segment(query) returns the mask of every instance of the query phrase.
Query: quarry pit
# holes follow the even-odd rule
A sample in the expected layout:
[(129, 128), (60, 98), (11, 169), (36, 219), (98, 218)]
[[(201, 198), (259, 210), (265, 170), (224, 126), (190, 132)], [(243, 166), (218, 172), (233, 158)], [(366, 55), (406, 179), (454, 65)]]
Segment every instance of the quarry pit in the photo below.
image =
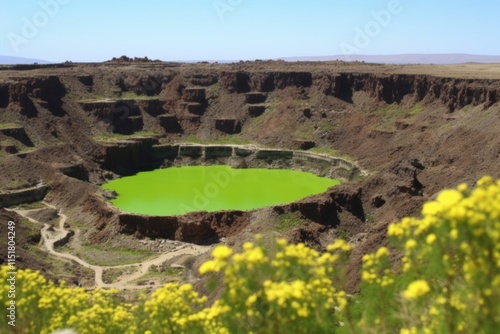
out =
[[(68, 218), (60, 228), (61, 246), (70, 253), (91, 253), (98, 249), (105, 257), (127, 247), (141, 252), (162, 251), (161, 240), (202, 245), (223, 242), (237, 246), (256, 233), (281, 235), (293, 242), (303, 242), (320, 250), (333, 239), (341, 237), (357, 245), (358, 259), (366, 252), (385, 242), (385, 230), (388, 224), (405, 216), (417, 214), (422, 204), (442, 189), (464, 182), (471, 185), (484, 173), (499, 178), (500, 140), (500, 68), (496, 65), (467, 64), (458, 66), (410, 65), (404, 66), (339, 62), (293, 63), (274, 61), (215, 64), (205, 63), (191, 64), (137, 61), (114, 61), (98, 64), (73, 64), (6, 66), (0, 67), (0, 212), (3, 221), (19, 221), (19, 235), (26, 245), (19, 253), (26, 267), (43, 270), (48, 277), (62, 271), (55, 262), (33, 254), (33, 250), (46, 235), (43, 223), (59, 228), (55, 222), (62, 213)], [(304, 199), (254, 210), (197, 211), (177, 216), (149, 216), (124, 213), (109, 203), (115, 194), (100, 188), (109, 181), (147, 171), (185, 166), (212, 166), (217, 165), (248, 168), (284, 169), (301, 171), (342, 180), (342, 184)], [(86, 277), (89, 285), (95, 284), (94, 275), (74, 262), (65, 269), (70, 275)], [(358, 266), (352, 265), (353, 278)]]

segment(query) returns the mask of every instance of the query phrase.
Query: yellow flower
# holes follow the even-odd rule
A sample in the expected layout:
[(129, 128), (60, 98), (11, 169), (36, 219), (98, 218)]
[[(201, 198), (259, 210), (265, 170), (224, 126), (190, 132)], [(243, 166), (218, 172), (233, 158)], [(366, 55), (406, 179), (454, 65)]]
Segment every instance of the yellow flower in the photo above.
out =
[(246, 306), (250, 308), (255, 303), (257, 299), (257, 295), (255, 294), (254, 294), (249, 297), (248, 297), (246, 302)]
[(403, 292), (403, 296), (407, 299), (411, 300), (416, 299), (426, 294), (430, 291), (430, 288), (428, 284), (425, 280), (416, 280), (409, 285), (407, 289)]
[(405, 245), (405, 248), (408, 250), (414, 249), (417, 245), (417, 242), (413, 239), (411, 239), (407, 241)]
[(351, 250), (352, 248), (352, 246), (348, 244), (345, 240), (341, 239), (336, 239), (334, 243), (327, 246), (327, 250), (330, 251), (341, 250), (347, 252)]
[(288, 244), (287, 243), (286, 239), (282, 238), (278, 238), (280, 239), (277, 239), (277, 244), (282, 247), (284, 247)]
[(428, 202), (424, 204), (423, 207), (422, 211), (423, 215), (435, 215), (441, 212), (442, 208), (442, 206), (437, 202)]
[(489, 176), (483, 176), (477, 183), (477, 185), (480, 187), (491, 185), (493, 183), (493, 179)]
[(246, 250), (250, 250), (254, 248), (254, 244), (251, 242), (245, 242), (242, 247), (244, 251), (245, 250), (246, 252)]
[(381, 247), (377, 250), (376, 254), (376, 258), (379, 259), (385, 256), (388, 256), (389, 254), (389, 249), (388, 251), (387, 247)]
[(437, 202), (438, 202), (443, 205), (443, 207), (447, 208), (447, 209), (452, 207), (458, 203), (463, 197), (462, 193), (459, 191), (452, 189), (448, 189), (441, 192), (440, 192), (437, 198)]
[(199, 269), (199, 273), (203, 275), (204, 274), (218, 271), (217, 268), (217, 267), (214, 261), (207, 261), (201, 265)]
[(468, 189), (468, 185), (465, 183), (460, 184), (457, 188), (457, 190), (463, 193), (465, 193)]
[(212, 253), (212, 256), (216, 259), (221, 260), (225, 260), (231, 256), (232, 254), (232, 249), (225, 245), (220, 245), (216, 247)]
[(435, 234), (429, 234), (426, 239), (427, 244), (431, 245), (432, 244), (434, 243), (437, 238)]

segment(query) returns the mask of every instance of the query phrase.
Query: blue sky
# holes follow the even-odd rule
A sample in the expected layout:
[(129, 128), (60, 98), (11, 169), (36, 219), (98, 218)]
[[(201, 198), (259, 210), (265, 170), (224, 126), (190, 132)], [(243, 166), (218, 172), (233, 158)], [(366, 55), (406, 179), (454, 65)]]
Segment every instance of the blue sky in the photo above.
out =
[(500, 55), (500, 44), (498, 40), (500, 29), (500, 1), (492, 0), (477, 1), (467, 0), (444, 1), (418, 0), (275, 0), (123, 0), (119, 1), (75, 0), (0, 0), (0, 55), (35, 58), (53, 61), (102, 61), (123, 55), (166, 60), (246, 60), (301, 56), (322, 56), (342, 54), (459, 53)]

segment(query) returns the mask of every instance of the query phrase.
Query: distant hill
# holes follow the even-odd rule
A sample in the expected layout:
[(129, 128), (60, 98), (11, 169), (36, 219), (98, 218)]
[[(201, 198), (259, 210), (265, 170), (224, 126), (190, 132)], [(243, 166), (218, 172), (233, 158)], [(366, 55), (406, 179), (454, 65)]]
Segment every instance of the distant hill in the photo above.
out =
[(36, 63), (41, 64), (50, 64), (51, 62), (43, 60), (19, 57), (5, 56), (0, 55), (0, 65), (4, 65), (25, 64), (32, 64)]
[[(486, 55), (458, 54), (398, 54), (396, 55), (343, 55), (321, 56), (299, 57), (287, 57), (278, 59), (292, 62), (297, 61), (357, 61), (370, 63), (393, 64), (450, 64), (473, 63), (500, 63), (500, 56)], [(44, 60), (28, 58), (5, 56), (0, 55), (0, 65), (29, 64), (50, 64), (54, 62)], [(235, 60), (218, 60), (218, 62), (225, 63), (238, 62)], [(179, 62), (200, 62), (198, 61), (181, 61)]]
[(339, 55), (315, 57), (300, 57), (280, 58), (286, 61), (333, 61), (337, 60), (348, 61), (362, 61), (370, 63), (397, 64), (450, 64), (473, 63), (500, 63), (500, 56), (477, 55), (465, 54), (401, 54), (397, 55)]

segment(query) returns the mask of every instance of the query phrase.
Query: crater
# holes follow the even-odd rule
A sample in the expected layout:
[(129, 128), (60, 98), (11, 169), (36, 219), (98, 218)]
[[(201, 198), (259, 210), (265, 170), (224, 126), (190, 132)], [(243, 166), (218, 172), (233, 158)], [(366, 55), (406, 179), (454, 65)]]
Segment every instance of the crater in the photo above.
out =
[[(212, 241), (235, 234), (250, 223), (252, 215), (268, 207), (292, 206), (303, 199), (326, 193), (330, 187), (342, 182), (358, 180), (366, 174), (356, 164), (338, 157), (317, 153), (293, 150), (264, 148), (253, 145), (243, 145), (159, 144), (158, 141), (136, 138), (135, 140), (107, 143), (104, 163), (110, 171), (116, 171), (120, 178), (109, 181), (102, 186), (107, 195), (98, 199), (100, 206), (106, 200), (103, 210), (117, 215), (120, 233), (142, 237), (171, 239), (200, 244)], [(305, 216), (312, 214), (311, 220), (320, 222), (323, 218), (315, 217), (313, 212), (321, 211), (320, 216), (328, 213), (307, 206), (299, 205)], [(249, 179), (239, 185), (237, 178), (250, 173)], [(228, 203), (215, 198), (227, 191)], [(129, 169), (120, 168), (125, 158), (128, 162)], [(307, 189), (315, 182), (320, 182), (317, 188)], [(167, 198), (161, 198), (158, 193), (169, 194)], [(284, 186), (295, 187), (295, 194), (289, 189)], [(260, 177), (258, 173), (266, 173), (267, 177)], [(175, 175), (164, 178), (163, 173)]]

